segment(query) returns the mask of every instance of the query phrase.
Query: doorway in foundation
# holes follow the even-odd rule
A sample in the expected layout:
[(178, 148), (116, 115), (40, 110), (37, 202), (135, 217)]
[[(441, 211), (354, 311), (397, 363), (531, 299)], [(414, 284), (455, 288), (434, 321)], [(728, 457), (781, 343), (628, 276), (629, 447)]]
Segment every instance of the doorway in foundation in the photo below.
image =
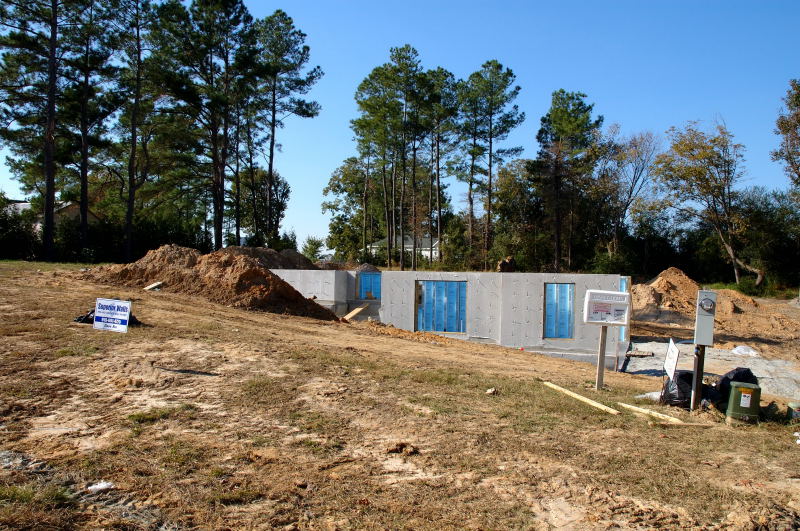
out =
[(466, 333), (466, 281), (429, 281), (425, 280), (416, 282), (417, 305), (416, 324), (416, 330), (437, 332)]

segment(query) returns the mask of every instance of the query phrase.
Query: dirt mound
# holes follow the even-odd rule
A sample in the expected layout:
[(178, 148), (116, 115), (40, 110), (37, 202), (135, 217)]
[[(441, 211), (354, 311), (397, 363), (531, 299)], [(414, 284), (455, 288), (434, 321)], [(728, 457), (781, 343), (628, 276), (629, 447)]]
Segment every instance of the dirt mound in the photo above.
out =
[[(694, 319), (697, 291), (702, 287), (679, 269), (670, 267), (647, 284), (638, 284), (631, 287), (634, 319), (643, 320), (654, 320), (674, 322), (681, 322), (687, 319)], [(733, 290), (721, 289), (717, 291), (717, 318), (722, 319), (745, 313), (756, 312), (760, 305), (753, 299)]]
[(377, 267), (373, 265), (368, 263), (364, 263), (359, 266), (354, 270), (357, 272), (380, 272), (380, 271)]
[[(761, 353), (769, 356), (774, 352), (785, 356), (788, 351), (794, 360), (800, 347), (800, 312), (787, 312), (785, 303), (763, 299), (759, 301), (733, 290), (719, 288), (717, 292), (717, 307), (715, 319), (715, 339), (719, 348), (732, 348), (738, 345), (752, 346)], [(639, 323), (633, 326), (646, 335), (663, 335), (667, 337), (691, 337), (695, 316), (696, 295), (701, 286), (676, 268), (669, 268), (647, 284), (638, 284), (631, 287), (633, 309), (632, 318)]]
[(340, 262), (328, 260), (324, 261), (320, 261), (315, 264), (319, 269), (328, 270), (337, 270), (346, 271), (355, 270), (360, 266), (357, 263), (348, 261), (344, 262)]
[(721, 289), (716, 291), (718, 296), (717, 303), (717, 315), (726, 316), (732, 316), (735, 314), (748, 313), (756, 311), (760, 305), (753, 299), (736, 291), (727, 289)]
[(450, 344), (450, 345), (463, 343), (462, 340), (448, 337), (429, 332), (416, 331), (414, 332), (402, 329), (376, 321), (366, 321), (364, 326), (376, 333), (387, 336), (402, 338), (424, 343), (439, 344)]
[(286, 249), (279, 252), (269, 248), (261, 247), (251, 247), (229, 246), (217, 252), (240, 256), (247, 256), (258, 260), (261, 265), (268, 269), (310, 269), (314, 270), (319, 269), (309, 260), (303, 255), (292, 249)]
[(109, 266), (91, 271), (88, 275), (95, 280), (136, 287), (143, 287), (153, 282), (162, 281), (162, 290), (201, 296), (211, 301), (243, 309), (258, 310), (331, 320), (337, 319), (333, 313), (312, 301), (305, 298), (291, 286), (270, 271), (265, 262), (280, 254), (270, 249), (237, 247), (223, 249), (203, 256), (197, 250), (169, 245), (151, 251), (139, 261), (130, 264)]
[(633, 318), (638, 320), (657, 321), (655, 320), (683, 323), (694, 318), (697, 291), (701, 286), (690, 278), (678, 268), (670, 267), (647, 284), (639, 284), (632, 286), (631, 291), (632, 296)]

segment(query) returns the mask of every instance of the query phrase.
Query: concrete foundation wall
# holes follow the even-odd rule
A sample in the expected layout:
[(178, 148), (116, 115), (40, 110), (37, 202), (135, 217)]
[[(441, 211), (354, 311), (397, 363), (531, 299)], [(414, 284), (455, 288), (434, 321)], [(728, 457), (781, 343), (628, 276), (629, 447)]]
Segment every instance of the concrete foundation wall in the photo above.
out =
[[(510, 347), (580, 354), (596, 354), (601, 327), (582, 323), (583, 303), (587, 289), (618, 290), (620, 276), (616, 275), (593, 275), (526, 273), (450, 273), (428, 272), (383, 272), (381, 321), (399, 328), (414, 330), (416, 310), (415, 285), (418, 280), (467, 281), (466, 339), (492, 342)], [(574, 283), (573, 339), (544, 338), (545, 283)], [(607, 341), (607, 356), (613, 357), (620, 346), (618, 328), (610, 328)]]
[[(477, 341), (494, 343), (510, 347), (549, 352), (576, 359), (592, 361), (599, 343), (600, 327), (596, 325), (585, 325), (582, 321), (583, 305), (587, 289), (619, 291), (620, 275), (555, 274), (537, 273), (492, 273), (389, 271), (382, 273), (381, 301), (361, 301), (356, 299), (357, 275), (354, 271), (302, 270), (272, 270), (306, 297), (316, 297), (318, 303), (330, 308), (341, 316), (365, 302), (370, 302), (370, 306), (359, 314), (355, 319), (378, 318), (383, 322), (410, 331), (416, 330), (416, 310), (415, 289), (417, 281), (466, 281), (466, 333), (453, 335)], [(563, 283), (574, 284), (573, 337), (568, 339), (544, 338), (545, 283)], [(626, 346), (619, 338), (619, 328), (610, 327), (607, 341), (607, 364), (612, 367), (615, 354), (623, 352)]]
[(346, 271), (328, 270), (271, 269), (271, 271), (292, 286), (306, 298), (315, 298), (317, 303), (332, 310), (338, 315), (346, 313), (347, 309), (347, 301), (353, 297), (348, 297), (348, 275)]
[[(619, 275), (518, 273), (505, 273), (502, 279), (502, 301), (500, 343), (507, 346), (528, 348), (596, 352), (599, 340), (600, 327), (596, 325), (585, 325), (582, 321), (585, 296), (587, 290), (592, 289), (615, 291), (619, 290)], [(574, 284), (574, 337), (570, 339), (544, 338), (545, 283), (563, 283)], [(613, 352), (619, 335), (609, 330), (607, 346), (609, 352)]]

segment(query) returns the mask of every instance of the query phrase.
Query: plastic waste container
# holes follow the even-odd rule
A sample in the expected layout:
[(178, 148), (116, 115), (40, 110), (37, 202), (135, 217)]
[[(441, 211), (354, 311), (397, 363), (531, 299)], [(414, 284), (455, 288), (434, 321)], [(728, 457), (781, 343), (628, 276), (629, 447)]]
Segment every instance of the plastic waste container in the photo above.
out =
[(731, 388), (726, 415), (726, 421), (728, 424), (745, 423), (752, 423), (758, 421), (760, 410), (760, 387), (756, 384), (747, 383), (734, 381), (730, 383)]

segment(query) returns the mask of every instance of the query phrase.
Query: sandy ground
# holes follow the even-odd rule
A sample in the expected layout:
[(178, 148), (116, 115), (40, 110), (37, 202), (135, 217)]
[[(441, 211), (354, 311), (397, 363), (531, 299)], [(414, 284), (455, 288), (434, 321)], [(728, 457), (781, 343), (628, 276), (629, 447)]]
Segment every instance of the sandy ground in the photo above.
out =
[[(190, 296), (95, 284), (66, 271), (36, 272), (36, 266), (4, 262), (0, 266), (0, 481), (0, 526), (68, 528), (347, 529), (650, 529), (654, 528), (791, 529), (800, 525), (800, 468), (793, 428), (773, 419), (742, 429), (729, 428), (711, 413), (694, 414), (648, 405), (690, 422), (713, 424), (712, 428), (659, 428), (627, 413), (611, 416), (543, 387), (546, 379), (612, 406), (618, 401), (637, 403), (632, 396), (659, 387), (659, 377), (608, 373), (606, 390), (593, 392), (594, 366), (423, 334), (404, 334), (365, 324), (347, 324), (235, 309)], [(96, 296), (132, 300), (134, 314), (146, 325), (118, 335), (70, 322), (91, 307)], [(67, 503), (39, 494), (28, 499), (9, 492), (42, 492), (53, 485), (67, 494)], [(114, 487), (94, 493), (87, 488), (104, 480)]]
[[(747, 351), (725, 348), (714, 348), (708, 347), (705, 352), (704, 375), (708, 377), (720, 376), (737, 367), (748, 367), (757, 378), (762, 392), (790, 401), (800, 401), (800, 367), (795, 360), (765, 359), (757, 350)], [(634, 341), (634, 351), (626, 366), (626, 372), (633, 374), (644, 374), (660, 376), (664, 373), (663, 367), (668, 346), (668, 338), (657, 341)], [(694, 370), (694, 344), (677, 344), (680, 353), (677, 368), (681, 370)]]

